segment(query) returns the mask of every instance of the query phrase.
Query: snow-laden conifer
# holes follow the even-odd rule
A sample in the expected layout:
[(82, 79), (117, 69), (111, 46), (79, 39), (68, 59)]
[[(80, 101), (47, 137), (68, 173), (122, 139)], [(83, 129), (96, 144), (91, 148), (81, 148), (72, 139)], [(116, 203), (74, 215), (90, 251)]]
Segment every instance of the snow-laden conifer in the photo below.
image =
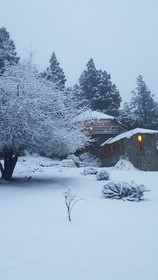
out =
[(50, 63), (49, 67), (46, 70), (43, 74), (43, 76), (47, 78), (49, 80), (53, 82), (56, 89), (60, 90), (64, 90), (65, 89), (65, 85), (66, 79), (63, 69), (60, 67), (60, 63), (58, 61), (54, 52), (53, 52), (51, 57), (49, 61)]
[(96, 69), (93, 59), (91, 58), (87, 64), (86, 66), (86, 70), (84, 70), (79, 79), (80, 95), (80, 96), (86, 100), (89, 107), (93, 110), (97, 110), (114, 116), (118, 116), (119, 114), (119, 109), (121, 101), (121, 98), (118, 89), (117, 89), (115, 84), (113, 84), (111, 80), (111, 76), (105, 71), (99, 70)]
[(125, 102), (123, 108), (121, 111), (121, 116), (120, 120), (130, 129), (130, 128), (141, 127), (143, 128), (158, 129), (158, 103), (154, 100), (154, 96), (149, 89), (146, 84), (142, 76), (140, 74), (136, 80), (136, 88), (133, 92), (132, 90), (132, 95), (131, 99), (129, 103)]
[(19, 57), (17, 57), (17, 54), (13, 40), (10, 39), (10, 35), (7, 31), (5, 27), (1, 27), (3, 28), (0, 28), (0, 73), (2, 74), (5, 70), (6, 65), (12, 65), (19, 62)]

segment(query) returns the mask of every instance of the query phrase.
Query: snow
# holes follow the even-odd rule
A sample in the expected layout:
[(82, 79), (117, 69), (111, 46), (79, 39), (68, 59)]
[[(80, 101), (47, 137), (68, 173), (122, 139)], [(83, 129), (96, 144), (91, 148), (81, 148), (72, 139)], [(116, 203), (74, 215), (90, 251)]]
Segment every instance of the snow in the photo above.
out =
[(117, 137), (110, 138), (100, 145), (103, 146), (106, 144), (111, 144), (124, 138), (130, 138), (134, 135), (139, 133), (146, 134), (158, 134), (158, 131), (157, 130), (145, 129), (139, 128), (135, 128), (135, 129), (122, 133), (116, 136)]
[(104, 120), (115, 119), (114, 117), (103, 113), (96, 111), (88, 110), (80, 114), (75, 118), (74, 117), (74, 121), (80, 122), (84, 121), (95, 120)]
[(132, 163), (128, 160), (126, 159), (120, 158), (120, 160), (116, 163), (114, 167), (117, 169), (124, 170), (131, 170), (135, 169), (135, 168)]
[[(133, 180), (138, 184), (143, 184), (151, 191), (146, 193), (142, 202), (133, 202), (117, 200), (104, 199), (101, 193), (104, 182), (96, 180), (96, 175), (82, 175), (84, 168), (62, 167), (59, 161), (37, 156), (21, 157), (16, 167), (13, 182), (0, 181), (0, 279), (5, 280), (69, 280), (106, 280), (158, 280), (158, 224), (157, 220), (158, 206), (158, 172), (146, 172), (135, 169), (104, 168), (110, 174), (110, 180), (125, 181), (131, 182)], [(72, 223), (68, 221), (63, 194), (69, 186), (75, 194), (77, 199), (84, 198), (72, 208)], [(103, 168), (97, 167), (98, 172)]]

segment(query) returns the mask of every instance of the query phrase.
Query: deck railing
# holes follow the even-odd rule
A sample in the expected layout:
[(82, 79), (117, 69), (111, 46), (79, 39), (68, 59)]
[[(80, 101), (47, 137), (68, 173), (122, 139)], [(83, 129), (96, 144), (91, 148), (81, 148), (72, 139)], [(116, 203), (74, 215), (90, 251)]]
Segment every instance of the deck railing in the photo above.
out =
[(94, 126), (87, 128), (87, 132), (92, 135), (99, 134), (116, 134), (114, 135), (122, 133), (126, 131), (125, 129), (119, 126), (105, 126), (107, 127), (99, 126), (95, 126), (94, 124)]

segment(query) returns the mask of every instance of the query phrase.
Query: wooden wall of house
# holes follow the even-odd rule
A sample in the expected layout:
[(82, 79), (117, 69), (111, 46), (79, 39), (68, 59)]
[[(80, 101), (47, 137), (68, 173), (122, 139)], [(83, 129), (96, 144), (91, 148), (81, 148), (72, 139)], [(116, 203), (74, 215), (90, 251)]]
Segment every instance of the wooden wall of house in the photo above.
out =
[(101, 135), (95, 135), (90, 137), (94, 140), (90, 146), (90, 153), (91, 153), (96, 156), (99, 157), (100, 157), (100, 145), (108, 139), (112, 137), (115, 137), (111, 134), (105, 134)]

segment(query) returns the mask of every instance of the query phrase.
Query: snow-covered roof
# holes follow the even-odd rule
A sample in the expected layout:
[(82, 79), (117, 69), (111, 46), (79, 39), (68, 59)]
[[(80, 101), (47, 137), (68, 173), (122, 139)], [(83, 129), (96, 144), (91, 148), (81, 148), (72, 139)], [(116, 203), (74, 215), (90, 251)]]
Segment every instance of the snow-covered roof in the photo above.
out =
[(142, 134), (156, 134), (154, 133), (158, 134), (158, 130), (145, 129), (141, 128), (135, 128), (135, 129), (122, 133), (116, 136), (117, 137), (110, 138), (100, 145), (103, 146), (106, 144), (111, 144), (124, 138), (131, 138), (133, 135), (141, 133)]
[(115, 117), (105, 114), (101, 112), (89, 110), (86, 111), (78, 115), (75, 119), (75, 121), (84, 122), (82, 121), (93, 120), (98, 120), (111, 119), (115, 119)]

